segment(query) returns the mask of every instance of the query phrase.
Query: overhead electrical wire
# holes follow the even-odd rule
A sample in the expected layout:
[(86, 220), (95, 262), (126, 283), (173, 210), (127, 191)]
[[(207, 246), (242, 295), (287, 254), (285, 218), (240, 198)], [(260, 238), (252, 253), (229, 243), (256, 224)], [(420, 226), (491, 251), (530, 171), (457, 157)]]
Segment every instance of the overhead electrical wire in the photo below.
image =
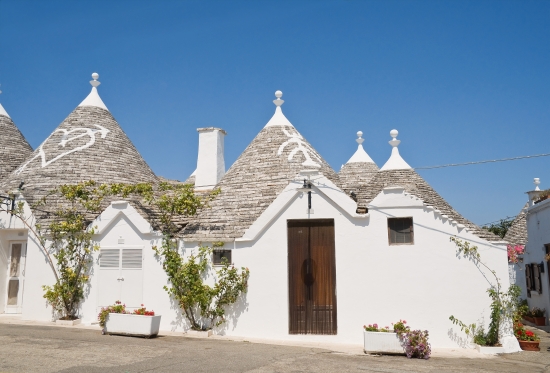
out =
[(418, 170), (427, 169), (433, 169), (449, 167), (462, 166), (480, 164), (488, 163), (492, 163), (508, 161), (523, 159), (534, 158), (541, 157), (550, 156), (550, 152), (545, 154), (532, 155), (526, 156), (522, 156), (492, 160), (487, 160), (471, 162), (451, 164), (440, 165), (436, 166), (416, 167), (412, 169)]

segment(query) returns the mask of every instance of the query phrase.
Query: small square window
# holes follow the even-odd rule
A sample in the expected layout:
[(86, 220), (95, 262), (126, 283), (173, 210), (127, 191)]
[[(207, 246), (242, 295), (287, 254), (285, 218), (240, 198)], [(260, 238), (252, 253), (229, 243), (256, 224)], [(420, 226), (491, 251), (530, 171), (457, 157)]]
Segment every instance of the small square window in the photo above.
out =
[(388, 223), (389, 245), (414, 244), (413, 225), (413, 220), (411, 216), (406, 218), (388, 218)]
[(224, 258), (226, 259), (228, 263), (231, 263), (231, 250), (214, 250), (213, 253), (213, 264), (216, 265), (223, 265), (224, 263)]

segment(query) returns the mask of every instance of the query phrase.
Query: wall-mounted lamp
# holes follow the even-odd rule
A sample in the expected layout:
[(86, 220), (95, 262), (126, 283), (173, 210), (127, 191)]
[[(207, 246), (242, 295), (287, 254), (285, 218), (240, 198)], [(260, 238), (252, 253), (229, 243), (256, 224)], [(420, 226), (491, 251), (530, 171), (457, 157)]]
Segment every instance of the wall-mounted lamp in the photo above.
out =
[(304, 178), (302, 187), (296, 189), (299, 191), (303, 193), (307, 193), (308, 195), (308, 210), (312, 210), (311, 201), (311, 193), (312, 189), (311, 176), (317, 175), (319, 171), (315, 170), (304, 170), (300, 171), (300, 176), (304, 176), (307, 178)]

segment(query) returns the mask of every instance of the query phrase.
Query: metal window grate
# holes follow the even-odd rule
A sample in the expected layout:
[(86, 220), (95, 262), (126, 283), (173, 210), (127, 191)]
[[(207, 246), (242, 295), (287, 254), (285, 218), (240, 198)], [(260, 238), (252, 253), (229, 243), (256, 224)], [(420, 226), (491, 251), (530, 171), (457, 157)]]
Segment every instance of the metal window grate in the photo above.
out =
[(413, 244), (413, 220), (410, 216), (406, 218), (388, 218), (388, 224), (389, 244)]

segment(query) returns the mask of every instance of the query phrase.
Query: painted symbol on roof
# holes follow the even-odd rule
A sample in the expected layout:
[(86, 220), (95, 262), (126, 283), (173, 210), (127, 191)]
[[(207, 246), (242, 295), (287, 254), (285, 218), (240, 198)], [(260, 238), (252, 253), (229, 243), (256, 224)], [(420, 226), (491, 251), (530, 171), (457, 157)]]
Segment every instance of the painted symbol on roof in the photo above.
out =
[[(310, 145), (303, 141), (303, 137), (297, 132), (293, 133), (289, 133), (286, 128), (282, 128), (282, 130), (287, 137), (290, 139), (286, 141), (279, 147), (277, 155), (278, 153), (279, 157), (283, 152), (287, 145), (293, 143), (297, 146), (289, 153), (288, 157), (288, 161), (291, 161), (297, 152), (301, 152), (304, 156), (306, 160), (302, 164), (303, 166), (316, 167), (320, 167), (321, 158), (313, 149)], [(316, 159), (319, 163), (315, 162), (312, 157)]]
[[(41, 167), (43, 168), (49, 165), (63, 157), (75, 152), (85, 149), (93, 145), (96, 140), (96, 134), (100, 132), (101, 138), (105, 138), (110, 131), (102, 126), (94, 124), (97, 128), (75, 128), (70, 130), (62, 129), (58, 129), (51, 134), (40, 146), (35, 156), (15, 171), (17, 174), (21, 173), (26, 167), (30, 163), (37, 158), (41, 158)], [(72, 141), (88, 136), (89, 138), (87, 142), (83, 145), (73, 148), (62, 153), (49, 160), (47, 158), (44, 146), (52, 136), (59, 132), (63, 134), (57, 146), (63, 148)]]

